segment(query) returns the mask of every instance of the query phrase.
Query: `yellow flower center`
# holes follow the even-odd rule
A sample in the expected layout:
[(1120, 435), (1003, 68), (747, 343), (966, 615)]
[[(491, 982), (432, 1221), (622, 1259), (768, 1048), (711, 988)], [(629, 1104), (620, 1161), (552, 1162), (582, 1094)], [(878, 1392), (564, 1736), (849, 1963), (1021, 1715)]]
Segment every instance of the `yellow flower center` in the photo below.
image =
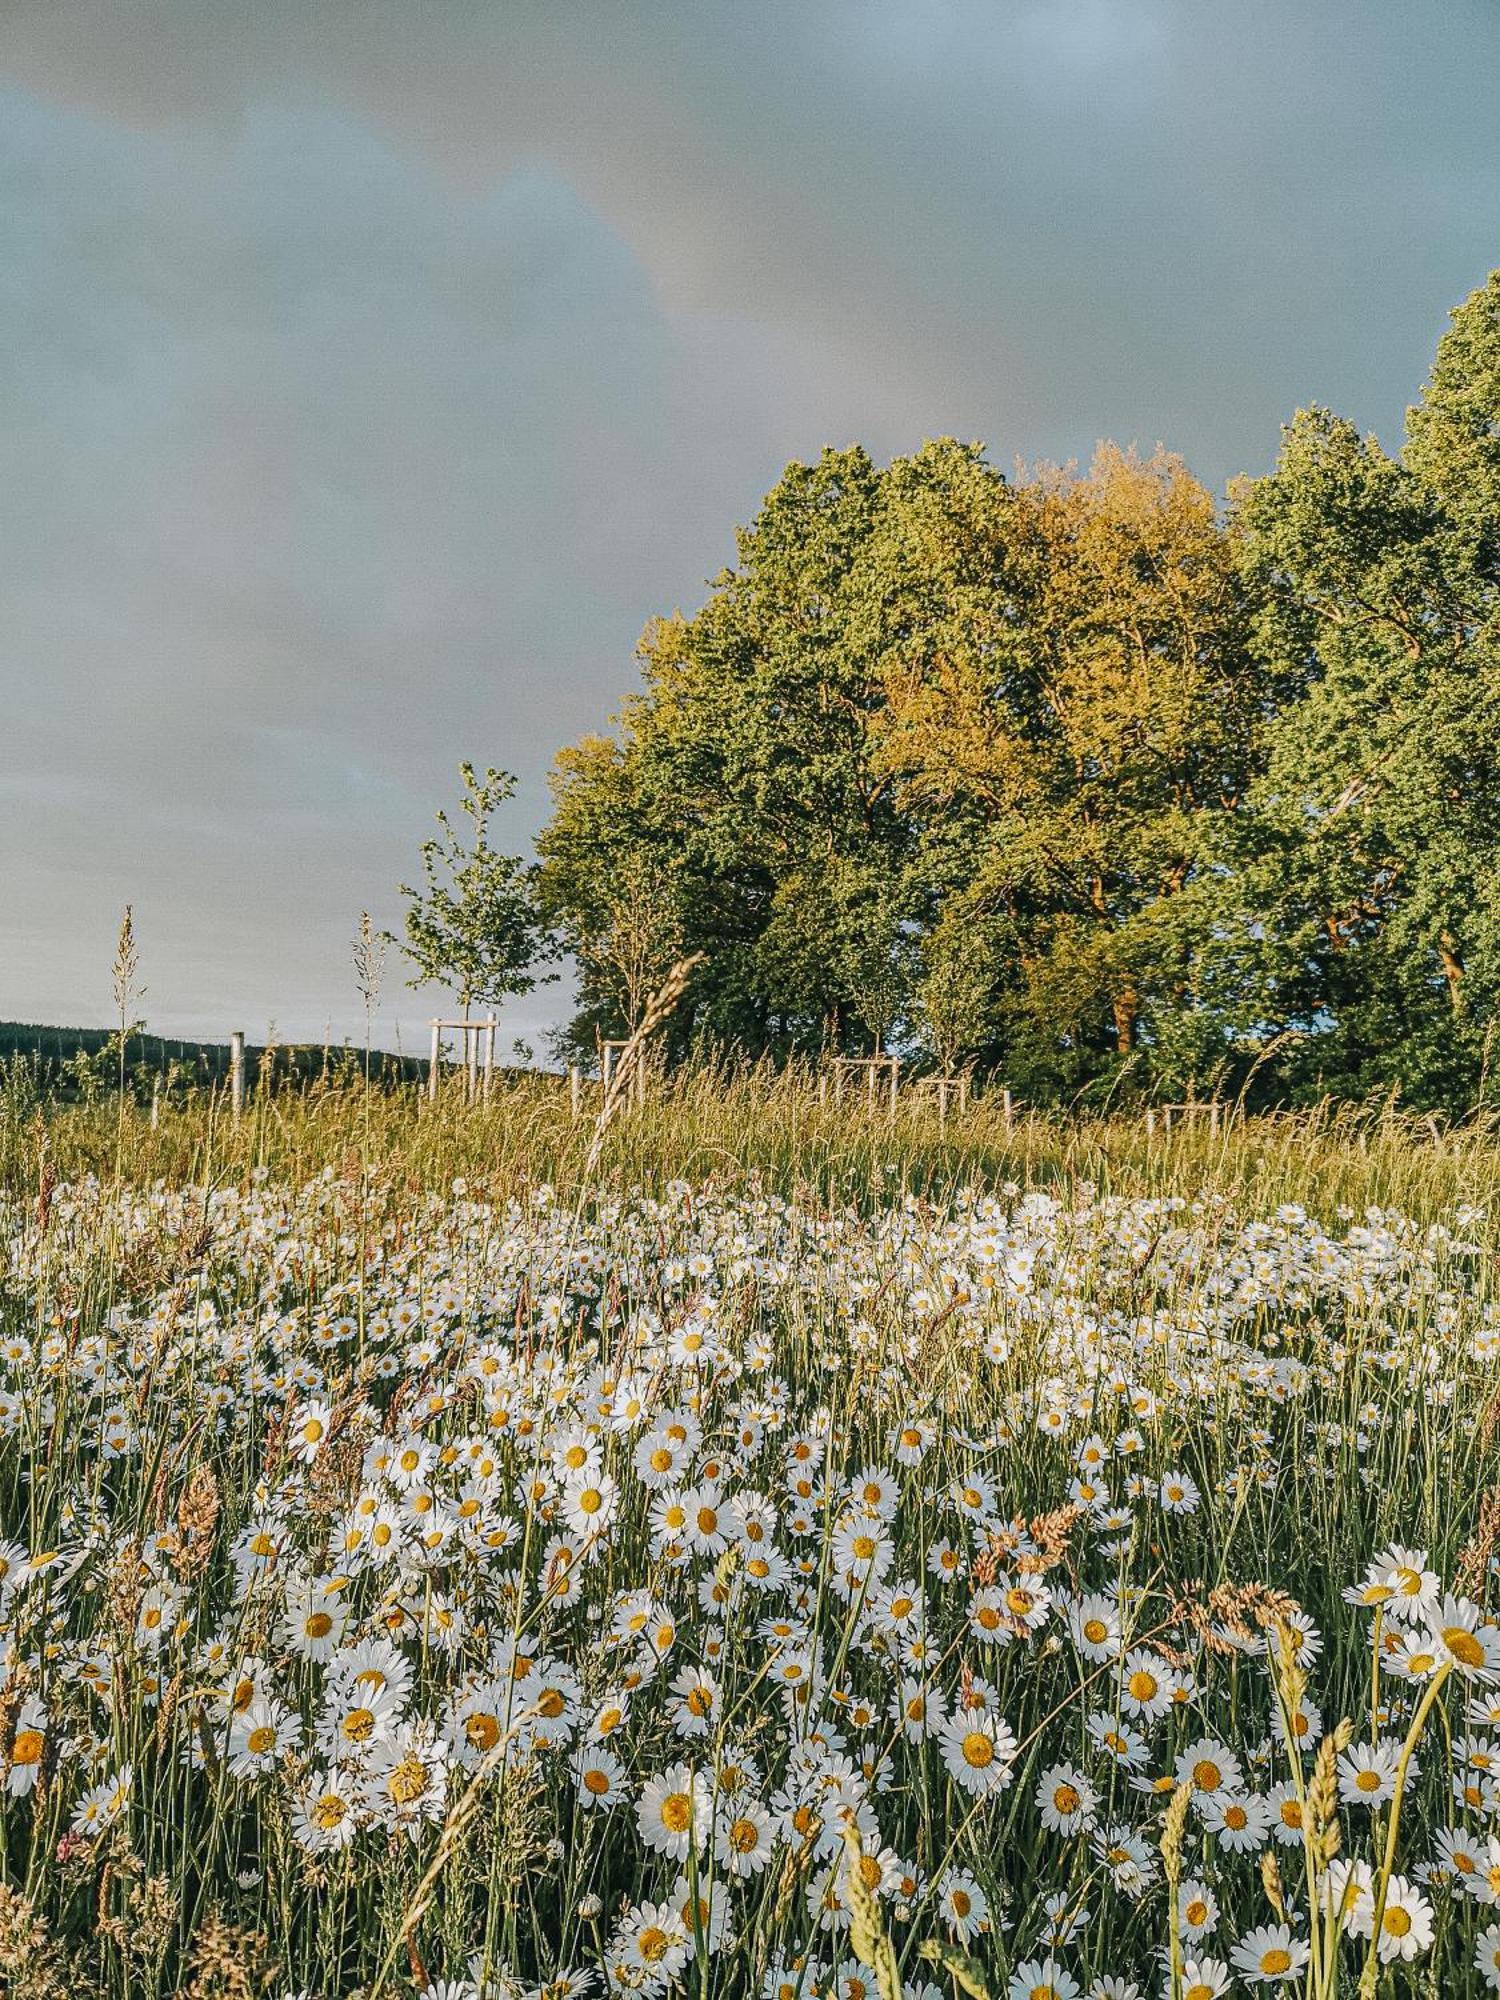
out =
[(654, 1924), (643, 1929), (639, 1937), (637, 1948), (643, 1960), (651, 1964), (657, 1963), (664, 1958), (670, 1946), (670, 1940), (666, 1931)]
[(1462, 1627), (1451, 1627), (1443, 1629), (1442, 1636), (1446, 1648), (1460, 1666), (1471, 1668), (1482, 1668), (1485, 1661), (1485, 1652), (1481, 1643), (1473, 1633)]
[(392, 1800), (399, 1805), (409, 1804), (420, 1798), (427, 1787), (428, 1772), (421, 1759), (414, 1753), (408, 1752), (393, 1770), (386, 1783)]

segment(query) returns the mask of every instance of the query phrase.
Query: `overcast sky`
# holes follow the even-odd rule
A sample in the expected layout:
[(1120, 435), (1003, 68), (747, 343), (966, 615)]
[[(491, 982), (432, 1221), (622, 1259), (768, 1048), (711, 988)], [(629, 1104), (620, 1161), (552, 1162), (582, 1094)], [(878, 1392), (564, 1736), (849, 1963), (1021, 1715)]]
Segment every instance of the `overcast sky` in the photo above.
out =
[[(517, 771), (521, 790), (503, 830), (519, 849), (542, 818), (553, 749), (607, 720), (634, 681), (633, 642), (650, 614), (694, 604), (783, 463), (858, 438), (883, 458), (939, 433), (986, 440), (995, 459), (1086, 456), (1100, 436), (1174, 446), (1212, 485), (1272, 462), (1279, 424), (1299, 403), (1327, 402), (1394, 445), (1448, 310), (1500, 260), (1500, 7), (1495, 0), (431, 0), (427, 0), (4, 0), (0, 54), (0, 1017), (88, 1024), (109, 1019), (112, 942), (123, 903), (134, 902), (151, 1025), (167, 1033), (341, 1034), (360, 1025), (348, 946), (363, 907), (388, 924), (461, 758)], [(439, 995), (406, 991), (389, 968), (382, 1035), (421, 1043)], [(565, 1004), (556, 987), (507, 1009), (507, 1033), (533, 1033)]]

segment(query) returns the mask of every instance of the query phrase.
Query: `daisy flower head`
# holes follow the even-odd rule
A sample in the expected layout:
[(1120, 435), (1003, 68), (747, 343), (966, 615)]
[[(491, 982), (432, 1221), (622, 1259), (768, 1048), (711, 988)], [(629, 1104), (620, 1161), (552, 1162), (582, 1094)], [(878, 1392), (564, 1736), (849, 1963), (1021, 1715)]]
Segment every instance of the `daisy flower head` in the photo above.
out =
[(638, 1831), (648, 1847), (675, 1860), (684, 1860), (690, 1852), (700, 1851), (712, 1830), (712, 1794), (707, 1776), (680, 1762), (645, 1780), (636, 1806)]
[(1254, 1927), (1231, 1950), (1231, 1962), (1242, 1978), (1250, 1985), (1280, 1984), (1296, 1978), (1307, 1961), (1310, 1949), (1304, 1940), (1296, 1938), (1290, 1927), (1284, 1923)]
[(134, 1772), (133, 1765), (127, 1763), (83, 1793), (75, 1804), (70, 1824), (72, 1834), (91, 1839), (104, 1831), (120, 1817), (129, 1802)]
[(988, 1797), (1006, 1788), (1010, 1781), (1012, 1764), (1019, 1750), (1016, 1740), (1006, 1721), (994, 1713), (966, 1711), (961, 1706), (941, 1729), (938, 1741), (945, 1764), (951, 1776), (964, 1790), (977, 1797)]
[(1500, 1993), (1500, 1924), (1492, 1924), (1480, 1932), (1476, 1938), (1473, 1962), (1474, 1968), (1480, 1975), (1486, 1988), (1491, 1992)]
[(965, 1870), (949, 1867), (938, 1886), (937, 1910), (942, 1922), (964, 1944), (989, 1928), (990, 1917), (988, 1900), (977, 1881)]
[(418, 1839), (423, 1823), (440, 1823), (445, 1815), (449, 1767), (448, 1745), (423, 1721), (403, 1723), (392, 1735), (377, 1744), (371, 1756), (364, 1791), (364, 1807), (378, 1823), (390, 1829), (405, 1829), (413, 1840)]
[(1218, 2000), (1230, 1990), (1231, 1976), (1229, 1966), (1217, 1958), (1207, 1956), (1185, 1959), (1181, 1989), (1182, 2000)]
[(258, 1778), (269, 1774), (299, 1739), (292, 1713), (285, 1705), (269, 1696), (257, 1696), (243, 1712), (235, 1716), (231, 1726), (227, 1755), (228, 1769), (237, 1778)]
[(714, 1853), (719, 1867), (731, 1876), (746, 1877), (758, 1873), (768, 1865), (775, 1853), (776, 1839), (771, 1815), (754, 1799), (742, 1799), (721, 1807), (715, 1830)]
[(610, 1986), (654, 1993), (671, 1984), (688, 1960), (692, 1943), (680, 1913), (668, 1903), (645, 1902), (629, 1911), (611, 1944), (608, 1959)]
[(1271, 1812), (1265, 1798), (1253, 1793), (1227, 1793), (1204, 1802), (1201, 1817), (1206, 1830), (1216, 1836), (1220, 1846), (1229, 1852), (1254, 1852), (1264, 1845), (1270, 1831)]
[(588, 1811), (611, 1810), (629, 1796), (625, 1766), (603, 1743), (591, 1742), (580, 1747), (574, 1754), (572, 1770), (579, 1808)]
[(1240, 1792), (1245, 1784), (1238, 1756), (1217, 1738), (1204, 1737), (1188, 1744), (1177, 1756), (1174, 1769), (1178, 1784), (1192, 1784), (1194, 1801), (1200, 1808), (1209, 1800), (1225, 1792)]
[(1068, 1608), (1067, 1623), (1073, 1643), (1082, 1657), (1089, 1662), (1101, 1662), (1113, 1657), (1120, 1650), (1121, 1630), (1118, 1608), (1112, 1600), (1101, 1595), (1093, 1594), (1084, 1596)]
[(1070, 1836), (1090, 1829), (1097, 1818), (1099, 1801), (1097, 1792), (1086, 1776), (1072, 1764), (1058, 1763), (1046, 1770), (1039, 1779), (1036, 1794), (1036, 1806), (1043, 1824), (1048, 1830)]
[[(1380, 1962), (1412, 1961), (1431, 1947), (1434, 1934), (1434, 1914), (1431, 1904), (1419, 1888), (1405, 1876), (1393, 1875), (1389, 1882), (1380, 1916), (1377, 1954)], [(1366, 1898), (1357, 1935), (1369, 1936), (1374, 1928), (1375, 1911), (1373, 1898)]]
[(356, 1837), (359, 1823), (359, 1791), (353, 1779), (335, 1766), (310, 1771), (294, 1796), (292, 1807), (292, 1836), (305, 1851), (316, 1853), (344, 1848)]
[[(1340, 1796), (1345, 1803), (1373, 1810), (1388, 1803), (1393, 1794), (1401, 1745), (1389, 1739), (1374, 1743), (1355, 1743), (1340, 1754), (1337, 1761), (1338, 1787)], [(1417, 1770), (1417, 1758), (1410, 1758), (1409, 1769), (1414, 1777)]]
[(1156, 1720), (1171, 1706), (1174, 1681), (1171, 1670), (1158, 1656), (1145, 1649), (1129, 1651), (1122, 1665), (1119, 1695), (1121, 1709), (1128, 1716), (1148, 1721)]
[(12, 1797), (24, 1797), (32, 1792), (38, 1781), (47, 1747), (49, 1723), (46, 1707), (39, 1697), (31, 1696), (24, 1701), (15, 1717), (8, 1764), (5, 1770), (5, 1791)]
[(1207, 1884), (1196, 1878), (1189, 1878), (1180, 1885), (1178, 1896), (1178, 1919), (1185, 1937), (1194, 1943), (1212, 1932), (1218, 1921), (1219, 1909), (1215, 1896)]
[(1427, 1628), (1428, 1640), (1440, 1663), (1451, 1668), (1465, 1679), (1481, 1685), (1489, 1685), (1500, 1679), (1500, 1629), (1485, 1619), (1480, 1607), (1468, 1599), (1449, 1592), (1442, 1600)]
[(1013, 1971), (1007, 1989), (1007, 2000), (1080, 2000), (1081, 1990), (1077, 1982), (1055, 1958), (1025, 1959)]

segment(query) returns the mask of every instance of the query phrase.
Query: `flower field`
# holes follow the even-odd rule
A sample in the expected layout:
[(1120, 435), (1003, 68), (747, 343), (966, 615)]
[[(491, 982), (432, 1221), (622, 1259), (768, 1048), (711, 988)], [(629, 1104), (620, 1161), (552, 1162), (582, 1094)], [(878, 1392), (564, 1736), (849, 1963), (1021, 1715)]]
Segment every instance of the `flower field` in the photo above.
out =
[(750, 1175), (572, 1200), (543, 1185), (490, 1195), (460, 1180), (439, 1194), (361, 1171), (135, 1186), (86, 1177), (0, 1198), (0, 1981), (19, 2000), (66, 1995), (477, 1995), (1012, 1996), (1012, 2000), (1213, 2000), (1221, 1994), (1475, 1994), (1500, 1989), (1500, 1637), (1493, 1619), (1500, 1367), (1494, 1234), (1478, 1207), (1419, 1222), (1391, 1209), (1246, 1209), (1228, 1194), (975, 1185), (847, 1202), (779, 1193)]

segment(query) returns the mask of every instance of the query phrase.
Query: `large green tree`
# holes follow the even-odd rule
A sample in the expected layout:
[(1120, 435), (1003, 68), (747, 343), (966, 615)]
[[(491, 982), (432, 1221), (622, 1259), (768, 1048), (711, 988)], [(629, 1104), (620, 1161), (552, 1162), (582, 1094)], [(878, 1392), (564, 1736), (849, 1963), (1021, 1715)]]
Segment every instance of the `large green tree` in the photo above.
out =
[[(975, 447), (940, 440), (880, 471), (857, 449), (787, 469), (699, 614), (653, 625), (642, 644), (645, 690), (627, 706), (618, 738), (582, 744), (559, 759), (556, 814), (543, 840), (543, 892), (571, 935), (593, 997), (602, 983), (589, 971), (626, 854), (647, 850), (673, 889), (679, 934), (711, 958), (699, 986), (700, 1022), (754, 1046), (866, 1045), (891, 1033), (1006, 1062), (1029, 1088), (1071, 1088), (1163, 1046), (1157, 1025), (1186, 993), (1186, 920), (1174, 907), (1200, 863), (1206, 819), (1234, 809), (1248, 779), (1255, 731), (1240, 586), (1212, 501), (1176, 461), (1104, 451), (1086, 479), (1050, 473), (1012, 487)], [(977, 963), (964, 971), (964, 1033), (955, 1041), (957, 915)]]
[(1294, 1088), (1356, 1094), (1396, 1087), (1418, 1102), (1460, 1109), (1474, 1103), (1485, 1071), (1500, 977), (1500, 456), (1500, 283), (1495, 277), (1454, 314), (1400, 460), (1326, 410), (1303, 411), (1287, 428), (1275, 474), (1241, 491), (1235, 525), (1244, 573), (1259, 602), (1254, 648), (1282, 693), (1265, 771), (1238, 831), (1234, 877), (1214, 943), (1216, 1000), (1244, 1034), (1282, 1042), (1278, 1070)]

